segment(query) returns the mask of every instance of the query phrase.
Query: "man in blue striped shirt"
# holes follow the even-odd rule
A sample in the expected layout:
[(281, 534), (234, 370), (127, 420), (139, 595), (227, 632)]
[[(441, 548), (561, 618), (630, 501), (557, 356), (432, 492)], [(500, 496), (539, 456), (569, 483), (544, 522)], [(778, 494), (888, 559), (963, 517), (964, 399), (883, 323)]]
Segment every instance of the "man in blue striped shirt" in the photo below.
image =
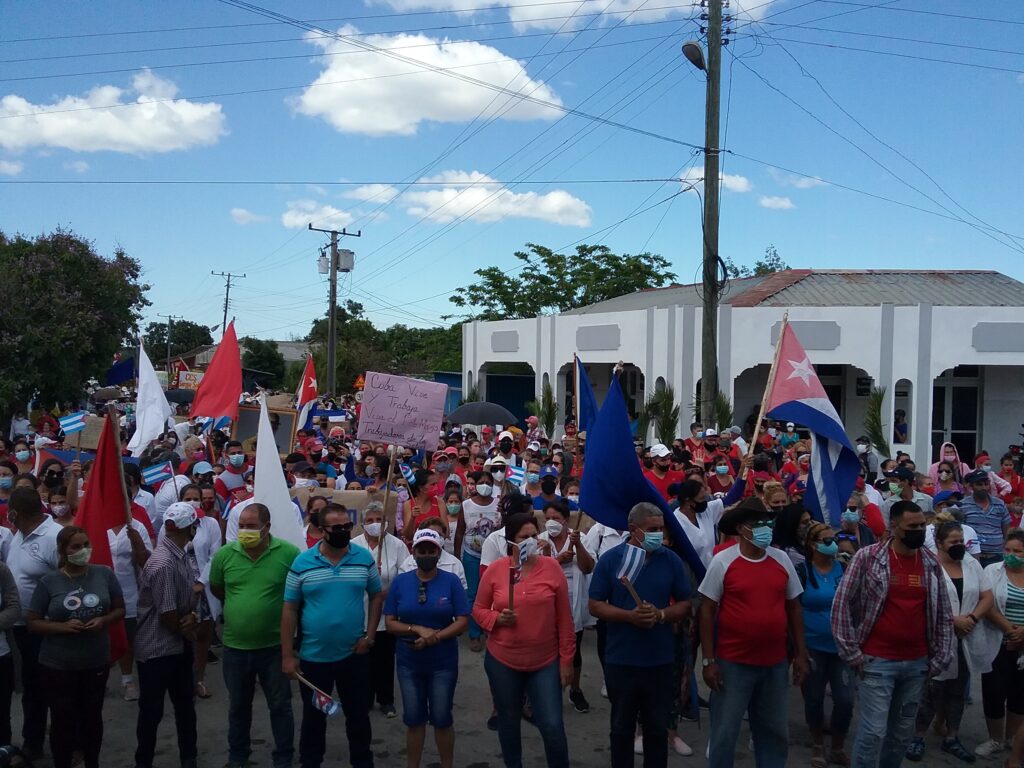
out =
[(971, 494), (962, 500), (960, 507), (964, 515), (964, 522), (973, 528), (978, 535), (981, 549), (979, 560), (983, 566), (1002, 561), (1004, 539), (1012, 524), (1009, 512), (1004, 502), (997, 496), (991, 494), (991, 482), (989, 473), (976, 468), (964, 477), (964, 484)]
[[(320, 514), (321, 542), (296, 557), (286, 579), (281, 625), (282, 671), (294, 678), (298, 673), (326, 694), (336, 689), (345, 716), (351, 764), (355, 768), (372, 768), (371, 727), (369, 718), (371, 679), (368, 653), (373, 645), (384, 599), (379, 572), (370, 551), (350, 543), (353, 524), (344, 505), (331, 503)], [(325, 752), (326, 716), (312, 704), (311, 692), (307, 690), (303, 698), (304, 705), (299, 750), (301, 768), (320, 768)], [(301, 605), (302, 642), (297, 659), (294, 652), (294, 639)], [(368, 618), (364, 609), (364, 596), (369, 596)]]

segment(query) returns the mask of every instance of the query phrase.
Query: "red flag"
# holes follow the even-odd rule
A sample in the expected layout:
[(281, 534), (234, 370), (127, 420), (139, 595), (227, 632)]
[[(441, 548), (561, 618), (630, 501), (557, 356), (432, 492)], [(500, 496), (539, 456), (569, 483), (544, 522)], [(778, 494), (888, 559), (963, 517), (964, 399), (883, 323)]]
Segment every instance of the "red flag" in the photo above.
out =
[[(108, 413), (105, 419), (94, 462), (84, 494), (79, 504), (74, 523), (86, 531), (92, 547), (91, 563), (114, 568), (108, 538), (108, 529), (126, 524), (126, 495), (115, 427)], [(128, 647), (124, 621), (119, 621), (109, 627), (111, 660), (117, 660), (124, 654)]]
[(216, 418), (226, 416), (233, 420), (237, 419), (239, 398), (242, 392), (241, 358), (233, 321), (228, 326), (196, 392), (190, 411), (193, 417), (204, 416)]
[(317, 396), (317, 384), (315, 368), (312, 355), (308, 355), (306, 359), (305, 367), (301, 378), (297, 395), (297, 404), (300, 409), (308, 403), (314, 401)]

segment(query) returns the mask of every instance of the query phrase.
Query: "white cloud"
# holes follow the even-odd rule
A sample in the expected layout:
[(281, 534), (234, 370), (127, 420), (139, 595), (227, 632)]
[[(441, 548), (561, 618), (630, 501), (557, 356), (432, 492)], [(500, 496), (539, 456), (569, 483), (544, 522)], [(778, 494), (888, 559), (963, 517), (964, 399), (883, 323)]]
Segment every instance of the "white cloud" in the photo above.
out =
[(829, 183), (817, 177), (800, 176), (802, 175), (781, 172), (776, 169), (770, 169), (770, 173), (777, 183), (783, 186), (788, 186), (799, 189), (809, 189), (821, 186), (827, 186)]
[(267, 217), (256, 214), (244, 208), (235, 207), (230, 210), (230, 215), (233, 221), (240, 225), (245, 225), (265, 221)]
[(87, 162), (80, 160), (65, 162), (63, 168), (78, 174), (82, 174), (89, 170), (89, 165)]
[(18, 161), (0, 160), (0, 175), (5, 175), (14, 176), (20, 174), (23, 169), (23, 163)]
[(329, 205), (319, 203), (313, 200), (303, 199), (288, 202), (286, 211), (282, 214), (281, 221), (286, 228), (304, 228), (310, 223), (322, 223), (329, 221), (332, 226), (345, 227), (353, 221), (353, 215)]
[(776, 210), (789, 210), (796, 207), (790, 198), (781, 196), (761, 196), (759, 200), (759, 205), (764, 208)]
[[(746, 177), (739, 175), (726, 173), (720, 175), (720, 181), (722, 188), (728, 191), (740, 193), (750, 192), (753, 188), (752, 182)], [(703, 179), (704, 173), (703, 168), (695, 167), (691, 167), (684, 174), (680, 180), (687, 184), (695, 183), (698, 189), (703, 189)]]
[(214, 143), (227, 131), (221, 105), (213, 102), (201, 103), (175, 98), (178, 86), (146, 69), (133, 76), (131, 89), (123, 89), (113, 85), (97, 86), (81, 96), (71, 95), (61, 97), (49, 104), (35, 104), (22, 97), (11, 94), (0, 99), (0, 113), (3, 129), (0, 133), (0, 147), (15, 151), (36, 147), (58, 147), (82, 152), (111, 151), (140, 155), (149, 153), (174, 151)]
[(384, 184), (370, 184), (357, 187), (357, 188), (344, 192), (343, 197), (367, 202), (380, 203), (386, 203), (391, 201), (397, 196), (398, 192), (396, 188), (390, 185)]
[[(391, 135), (414, 135), (422, 122), (463, 122), (473, 119), (490, 105), (495, 96), (494, 90), (449, 76), (372, 51), (362, 51), (346, 42), (331, 38), (314, 38), (309, 40), (323, 51), (325, 69), (295, 101), (295, 108), (299, 113), (324, 119), (338, 131), (376, 136)], [(380, 48), (420, 46), (395, 53), (435, 67), (450, 69), (466, 76), (558, 104), (559, 98), (550, 87), (529, 77), (522, 64), (492, 47), (474, 42), (452, 43), (423, 35), (381, 35), (361, 36), (362, 41)], [(561, 114), (558, 110), (519, 100), (502, 118), (509, 120), (553, 119)], [(345, 35), (354, 32), (353, 27), (343, 27), (339, 32)], [(492, 111), (505, 102), (506, 97), (501, 96)]]
[[(401, 196), (407, 213), (441, 223), (447, 223), (459, 217), (485, 222), (492, 222), (504, 218), (524, 218), (541, 220), (561, 225), (583, 227), (591, 224), (591, 209), (584, 201), (563, 190), (554, 190), (545, 194), (530, 192), (518, 193), (503, 187), (496, 181), (478, 172), (446, 171), (438, 175), (420, 180), (436, 182), (442, 185), (437, 189), (417, 189)], [(467, 186), (477, 180), (477, 186)]]

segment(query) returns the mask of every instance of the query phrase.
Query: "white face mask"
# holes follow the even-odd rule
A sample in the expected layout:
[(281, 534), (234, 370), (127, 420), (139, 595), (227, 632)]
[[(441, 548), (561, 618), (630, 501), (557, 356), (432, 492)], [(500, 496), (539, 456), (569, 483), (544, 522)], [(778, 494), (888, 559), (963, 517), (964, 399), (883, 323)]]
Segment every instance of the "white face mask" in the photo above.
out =
[(577, 494), (571, 494), (567, 496), (567, 498), (570, 502), (577, 503), (579, 502), (579, 495)]
[(487, 498), (491, 497), (493, 491), (493, 487), (489, 485), (482, 485), (478, 484), (476, 487), (476, 493), (482, 497)]
[(309, 488), (318, 487), (319, 485), (316, 479), (310, 478), (296, 478), (294, 486), (297, 488)]
[(372, 537), (376, 538), (381, 535), (382, 524), (378, 522), (364, 524), (364, 530), (366, 534)]
[(549, 520), (545, 522), (545, 531), (552, 537), (558, 537), (562, 532), (564, 528), (563, 524), (555, 520)]

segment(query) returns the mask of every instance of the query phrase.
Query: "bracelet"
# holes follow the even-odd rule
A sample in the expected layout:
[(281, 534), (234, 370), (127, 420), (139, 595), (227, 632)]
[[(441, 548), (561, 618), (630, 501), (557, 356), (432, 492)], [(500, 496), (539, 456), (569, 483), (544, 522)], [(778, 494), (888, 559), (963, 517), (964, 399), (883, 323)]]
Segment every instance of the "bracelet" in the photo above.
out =
[(978, 622), (978, 619), (972, 614), (968, 614), (967, 617), (969, 619), (975, 624), (979, 623)]

